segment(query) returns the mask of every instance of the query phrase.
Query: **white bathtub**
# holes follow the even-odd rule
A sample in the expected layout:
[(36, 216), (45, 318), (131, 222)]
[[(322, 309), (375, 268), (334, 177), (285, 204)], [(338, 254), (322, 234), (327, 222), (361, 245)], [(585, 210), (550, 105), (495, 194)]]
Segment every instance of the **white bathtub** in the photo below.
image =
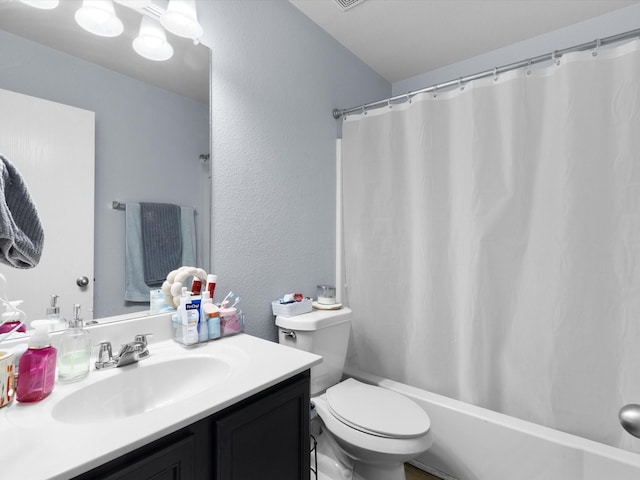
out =
[(431, 420), (434, 442), (432, 447), (413, 462), (417, 467), (447, 480), (640, 480), (640, 455), (481, 408), (348, 367), (347, 375), (406, 395), (419, 404), (428, 414)]

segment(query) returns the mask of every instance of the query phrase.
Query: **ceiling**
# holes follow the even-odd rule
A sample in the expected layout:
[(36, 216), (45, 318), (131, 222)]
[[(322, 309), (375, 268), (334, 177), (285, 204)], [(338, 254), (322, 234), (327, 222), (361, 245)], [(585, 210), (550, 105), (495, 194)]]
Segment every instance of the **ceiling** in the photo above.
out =
[(351, 0), (288, 0), (297, 8), (388, 81), (392, 83), (435, 70), (442, 67), (622, 8), (640, 3), (640, 0), (372, 0), (354, 1), (355, 5), (345, 10), (338, 5)]
[[(640, 0), (288, 0), (296, 7), (387, 80), (392, 83), (463, 60), (621, 8), (640, 3)], [(15, 0), (0, 0), (0, 29), (26, 38), (203, 102), (208, 102), (210, 50), (202, 45), (194, 46), (190, 40), (167, 34), (176, 54), (167, 62), (153, 62), (139, 57), (130, 46), (139, 29), (140, 13), (115, 3), (116, 12), (125, 25), (125, 33), (117, 38), (104, 39), (87, 33), (75, 23), (74, 14), (81, 4), (81, 0), (63, 0), (55, 10), (42, 10), (27, 6)], [(169, 0), (152, 0), (158, 7), (165, 8)], [(353, 6), (344, 11), (337, 2), (345, 4), (352, 2)]]
[[(105, 38), (96, 36), (85, 31), (75, 22), (74, 14), (82, 5), (82, 0), (62, 0), (56, 9), (46, 10), (35, 8), (14, 0), (0, 0), (0, 29), (105, 67), (199, 101), (208, 105), (209, 99), (209, 78), (210, 50), (202, 44), (194, 46), (192, 40), (179, 37), (167, 32), (167, 38), (175, 50), (173, 57), (165, 62), (156, 62), (142, 58), (133, 50), (131, 43), (138, 33), (142, 14), (119, 4), (114, 5), (117, 14), (124, 24), (125, 29), (123, 34), (114, 38)], [(152, 0), (155, 5), (164, 9), (167, 5), (167, 0)]]

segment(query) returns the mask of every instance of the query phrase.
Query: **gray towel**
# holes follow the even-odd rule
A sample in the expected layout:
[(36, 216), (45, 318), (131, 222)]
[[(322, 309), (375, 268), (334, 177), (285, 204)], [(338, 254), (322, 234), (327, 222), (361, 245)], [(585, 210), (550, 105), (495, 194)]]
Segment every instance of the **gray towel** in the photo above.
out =
[[(125, 301), (149, 303), (149, 293), (151, 289), (144, 281), (144, 265), (142, 249), (142, 240), (140, 210), (140, 205), (136, 203), (127, 203), (125, 214), (126, 222), (125, 291)], [(195, 211), (190, 207), (181, 207), (182, 241), (182, 255), (181, 266), (196, 266), (196, 246)]]
[(144, 275), (145, 283), (150, 286), (160, 286), (166, 278), (167, 274), (181, 266), (182, 246), (180, 207), (177, 205), (161, 203), (141, 203), (141, 225), (144, 265)]
[(0, 262), (22, 269), (33, 268), (38, 264), (42, 253), (44, 238), (44, 232), (35, 206), (29, 193), (26, 185), (20, 173), (4, 156), (0, 154)]

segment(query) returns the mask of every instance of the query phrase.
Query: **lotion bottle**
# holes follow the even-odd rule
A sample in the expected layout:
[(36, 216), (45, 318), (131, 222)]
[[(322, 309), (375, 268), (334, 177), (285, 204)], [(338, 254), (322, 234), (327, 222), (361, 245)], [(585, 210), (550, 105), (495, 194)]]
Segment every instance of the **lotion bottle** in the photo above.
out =
[(213, 300), (209, 297), (209, 293), (206, 289), (202, 294), (198, 327), (199, 339), (200, 344), (209, 340), (209, 336), (207, 320), (207, 315), (205, 309), (208, 304), (213, 304)]
[(89, 332), (83, 328), (83, 321), (80, 315), (80, 305), (76, 304), (74, 307), (74, 318), (69, 322), (69, 326), (63, 335), (60, 344), (58, 359), (58, 377), (61, 382), (72, 382), (80, 380), (86, 377), (89, 372), (90, 362), (91, 344)]
[(48, 328), (45, 324), (37, 327), (35, 331), (31, 336), (29, 340), (28, 348), (20, 358), (18, 370), (17, 402), (30, 403), (39, 401), (47, 397), (53, 391), (55, 380), (57, 351), (51, 344), (48, 332)]
[(198, 343), (199, 338), (198, 329), (199, 307), (199, 300), (197, 304), (192, 301), (189, 294), (183, 286), (183, 293), (180, 299), (180, 304), (178, 308), (178, 314), (182, 324), (183, 342), (186, 345), (190, 345)]
[(208, 314), (208, 332), (210, 340), (214, 340), (220, 338), (221, 334), (220, 325), (220, 321), (218, 309), (216, 309)]
[(217, 275), (212, 274), (208, 274), (207, 277), (205, 290), (206, 289), (209, 293), (210, 298), (213, 302), (217, 279)]

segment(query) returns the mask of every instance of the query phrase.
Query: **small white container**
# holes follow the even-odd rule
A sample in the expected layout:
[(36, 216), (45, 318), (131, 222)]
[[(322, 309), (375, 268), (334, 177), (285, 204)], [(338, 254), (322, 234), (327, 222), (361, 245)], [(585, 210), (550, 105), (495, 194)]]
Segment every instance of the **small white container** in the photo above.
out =
[(272, 311), (275, 316), (293, 316), (302, 314), (307, 313), (312, 311), (312, 301), (310, 298), (306, 298), (299, 302), (294, 302), (286, 304), (280, 304), (279, 301), (272, 301)]

